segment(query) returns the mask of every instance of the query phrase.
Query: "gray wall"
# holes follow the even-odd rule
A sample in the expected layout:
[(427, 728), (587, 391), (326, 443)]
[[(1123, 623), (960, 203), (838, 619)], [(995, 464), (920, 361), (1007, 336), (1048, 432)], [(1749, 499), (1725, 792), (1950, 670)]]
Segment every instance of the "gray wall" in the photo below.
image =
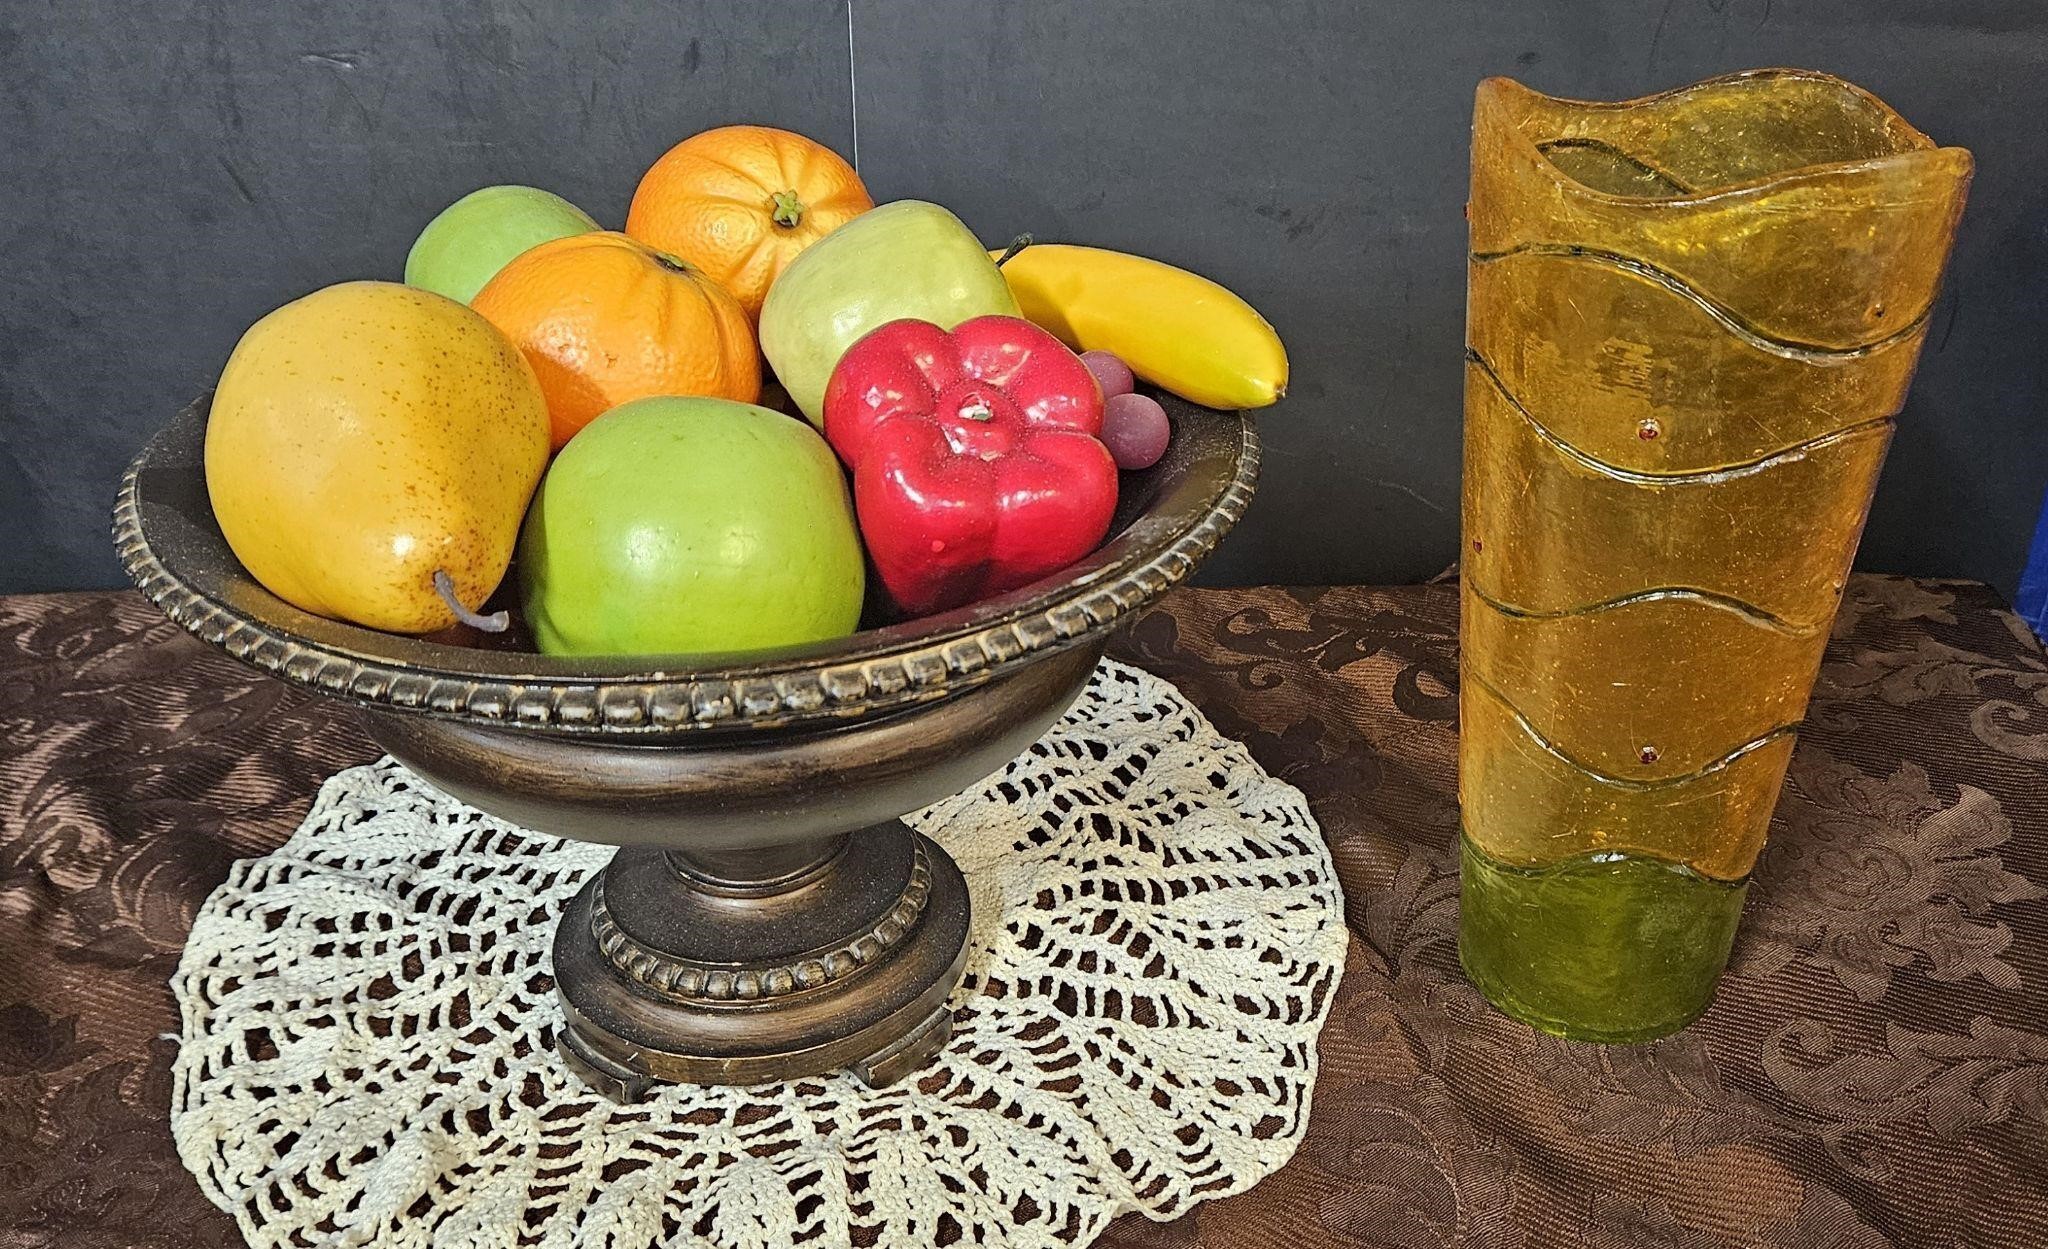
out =
[[(2047, 319), (2041, 128), (2048, 111), (2048, 8), (2028, 0), (1377, 0), (1125, 0), (1085, 3), (854, 0), (861, 169), (879, 198), (926, 197), (949, 204), (991, 241), (1019, 233), (1140, 250), (1212, 274), (1261, 306), (1291, 344), (1296, 379), (1289, 400), (1264, 420), (1270, 467), (1258, 504), (1211, 568), (1213, 582), (1389, 582), (1430, 576), (1456, 555), (1465, 153), (1473, 84), (1506, 72), (1550, 92), (1616, 99), (1739, 68), (1786, 63), (1828, 69), (1867, 85), (1940, 140), (1974, 148), (1980, 169), (1953, 272), (1865, 541), (1864, 566), (2014, 584), (2048, 469), (2041, 415)], [(209, 1), (36, 4), (5, 0), (0, 20), (0, 367), (0, 591), (118, 584), (104, 522), (119, 469), (151, 429), (213, 377), (243, 327), (273, 306), (335, 280), (397, 274), (411, 236), (442, 204), (478, 184), (515, 180), (553, 188), (617, 225), (641, 168), (683, 134), (737, 119), (787, 126), (849, 148), (847, 16), (841, 0), (753, 3), (672, 0), (543, 5), (454, 0)]]

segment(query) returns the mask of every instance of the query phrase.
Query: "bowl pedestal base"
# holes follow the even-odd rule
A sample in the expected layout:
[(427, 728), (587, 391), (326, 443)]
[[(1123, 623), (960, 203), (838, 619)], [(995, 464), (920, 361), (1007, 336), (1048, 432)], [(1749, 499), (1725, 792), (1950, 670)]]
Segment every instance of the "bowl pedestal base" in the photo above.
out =
[(764, 848), (700, 854), (629, 846), (584, 886), (564, 911), (554, 942), (555, 976), (565, 1015), (557, 1050), (585, 1081), (618, 1102), (639, 1101), (657, 1081), (745, 1084), (849, 1070), (871, 1086), (888, 1085), (919, 1066), (943, 1045), (951, 1029), (947, 998), (963, 974), (969, 917), (966, 883), (943, 849), (893, 819), (843, 836)]
[(541, 735), (472, 726), (429, 716), (370, 713), (365, 727), (395, 758), (445, 792), (519, 828), (622, 847), (565, 907), (553, 940), (554, 974), (564, 1014), (556, 1049), (587, 1082), (618, 1101), (637, 1101), (659, 1082), (749, 1084), (847, 1071), (876, 1086), (895, 1082), (933, 1056), (948, 1038), (947, 998), (963, 975), (970, 917), (967, 885), (949, 855), (898, 817), (981, 782), (1024, 751), (1081, 695), (1104, 647), (1092, 639), (997, 679), (899, 713), (817, 730), (706, 736), (683, 748), (654, 747), (603, 735)]

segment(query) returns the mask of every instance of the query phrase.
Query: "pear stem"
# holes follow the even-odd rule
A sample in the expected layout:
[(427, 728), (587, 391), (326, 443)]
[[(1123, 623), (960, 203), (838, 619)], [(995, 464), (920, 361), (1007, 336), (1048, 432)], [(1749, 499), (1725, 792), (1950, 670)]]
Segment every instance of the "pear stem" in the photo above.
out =
[(1030, 233), (1024, 233), (1015, 237), (1007, 249), (995, 262), (999, 269), (1018, 254), (1033, 244), (1034, 240)]
[(436, 569), (433, 575), (433, 584), (437, 594), (453, 613), (459, 622), (484, 632), (495, 633), (505, 632), (509, 627), (510, 620), (508, 612), (503, 610), (487, 615), (481, 615), (469, 609), (457, 597), (452, 578), (444, 569)]

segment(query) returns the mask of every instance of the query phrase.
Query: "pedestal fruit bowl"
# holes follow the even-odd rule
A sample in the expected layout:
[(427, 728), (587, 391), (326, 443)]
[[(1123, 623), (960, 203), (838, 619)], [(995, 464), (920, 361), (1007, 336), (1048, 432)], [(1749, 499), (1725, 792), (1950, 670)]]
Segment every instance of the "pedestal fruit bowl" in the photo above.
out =
[(868, 630), (828, 643), (765, 653), (610, 660), (564, 658), (379, 633), (304, 613), (268, 593), (237, 564), (212, 517), (201, 465), (208, 400), (195, 401), (151, 441), (124, 476), (115, 514), (114, 539), (128, 573), (154, 604), (195, 636), (280, 679), (358, 705), (370, 735), (406, 766), (468, 804), (527, 829), (621, 848), (564, 911), (553, 948), (564, 1021), (555, 1038), (563, 1059), (597, 1089), (634, 1101), (658, 1081), (745, 1083), (848, 1069), (873, 1085), (892, 1083), (937, 1051), (948, 1035), (947, 999), (967, 960), (969, 901), (951, 858), (899, 819), (1002, 768), (1077, 698), (1116, 626), (1189, 575), (1242, 514), (1256, 481), (1259, 442), (1249, 419), (1165, 399), (1175, 430), (1164, 460), (1125, 479), (1110, 539), (1089, 557), (1040, 583), (954, 612)]

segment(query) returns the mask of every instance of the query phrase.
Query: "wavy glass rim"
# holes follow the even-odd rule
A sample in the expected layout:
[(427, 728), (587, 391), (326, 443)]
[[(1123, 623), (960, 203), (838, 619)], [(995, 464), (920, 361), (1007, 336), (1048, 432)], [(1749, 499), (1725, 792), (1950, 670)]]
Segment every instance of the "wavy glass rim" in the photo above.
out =
[(1905, 138), (1911, 145), (1887, 154), (1789, 167), (1780, 172), (1702, 190), (1667, 196), (1636, 196), (1604, 191), (1584, 183), (1557, 165), (1519, 125), (1506, 126), (1510, 139), (1561, 185), (1584, 198), (1624, 205), (1696, 205), (1816, 178), (1903, 164), (1938, 160), (1972, 166), (1974, 157), (1965, 147), (1940, 145), (1869, 90), (1824, 71), (1789, 68), (1760, 68), (1716, 76), (1694, 83), (1621, 101), (1598, 101), (1546, 94), (1505, 75), (1483, 79), (1478, 88), (1482, 107), (1504, 107), (1509, 99), (1519, 97), (1582, 112), (1615, 112), (1648, 107), (1740, 83), (1777, 79), (1794, 79), (1822, 84), (1866, 103), (1885, 118), (1887, 129)]

